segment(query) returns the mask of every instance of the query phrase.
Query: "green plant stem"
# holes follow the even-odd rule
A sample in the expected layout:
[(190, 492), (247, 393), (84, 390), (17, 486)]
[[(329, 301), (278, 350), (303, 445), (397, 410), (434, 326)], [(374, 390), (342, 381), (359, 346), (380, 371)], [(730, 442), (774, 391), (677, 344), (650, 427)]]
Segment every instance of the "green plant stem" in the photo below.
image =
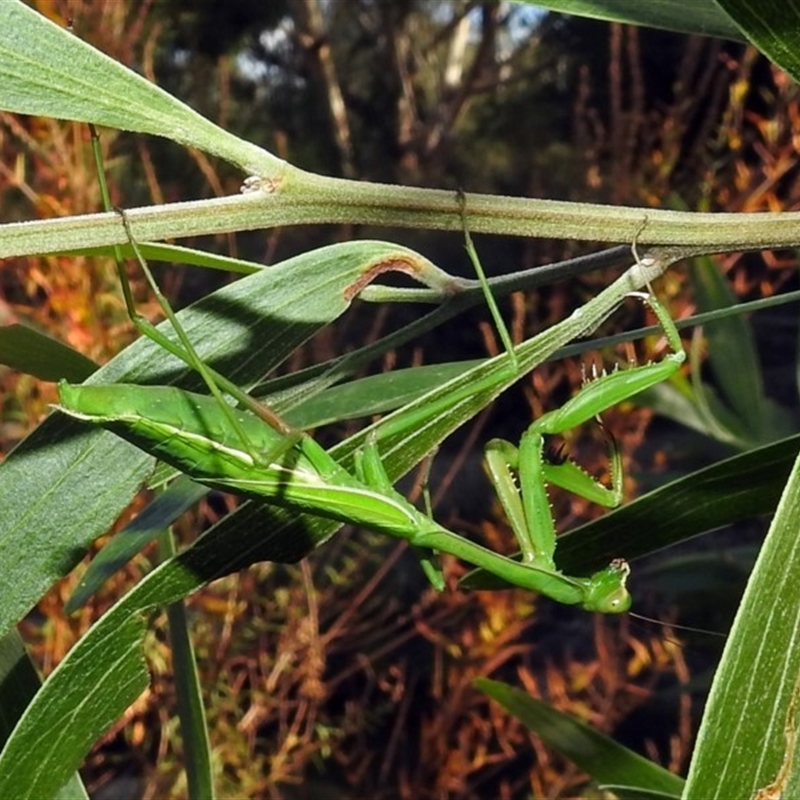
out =
[[(186, 610), (182, 600), (167, 605), (169, 628), (169, 638), (172, 652), (179, 720), (184, 751), (184, 765), (186, 772), (189, 797), (195, 800), (211, 800), (215, 797), (209, 737), (194, 649), (191, 640)], [(178, 553), (171, 530), (164, 530), (158, 538), (160, 562), (166, 562)]]
[[(456, 192), (362, 182), (319, 176), (289, 167), (277, 187), (221, 198), (126, 210), (134, 238), (143, 241), (299, 224), (344, 223), (461, 231), (462, 223)], [(475, 194), (467, 196), (470, 229), (474, 232), (611, 242), (680, 246), (684, 257), (708, 253), (800, 246), (800, 212), (771, 213), (697, 213)], [(128, 243), (118, 215), (105, 213), (0, 226), (0, 257), (61, 252)]]

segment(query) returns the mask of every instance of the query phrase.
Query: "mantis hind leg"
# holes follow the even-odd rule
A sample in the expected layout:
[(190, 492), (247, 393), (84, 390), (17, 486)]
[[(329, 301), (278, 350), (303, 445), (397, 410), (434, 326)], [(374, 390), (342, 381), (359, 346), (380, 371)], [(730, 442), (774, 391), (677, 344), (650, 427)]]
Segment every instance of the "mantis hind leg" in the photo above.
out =
[(465, 248), (475, 271), (498, 334), (508, 355), (511, 369), (515, 375), (519, 372), (518, 360), (508, 328), (503, 320), (487, 279), (485, 273), (468, 229), (466, 207), (466, 195), (459, 190), (458, 200), (462, 221), (462, 227), (465, 240)]
[[(363, 447), (355, 453), (355, 476), (367, 486), (384, 494), (394, 494), (400, 496), (393, 486), (386, 472), (378, 450), (377, 440), (374, 435), (370, 435)], [(446, 585), (438, 553), (432, 549), (411, 545), (428, 582), (438, 591), (443, 591)], [(429, 497), (426, 491), (426, 514), (432, 518)]]
[[(181, 360), (200, 375), (215, 398), (226, 420), (256, 462), (267, 463), (280, 457), (298, 441), (302, 433), (293, 429), (268, 407), (246, 394), (235, 384), (205, 364), (198, 354), (168, 301), (161, 291), (132, 233), (128, 219), (123, 210), (112, 208), (107, 183), (105, 177), (97, 132), (94, 126), (90, 125), (93, 151), (105, 210), (119, 213), (129, 243), (148, 284), (165, 316), (169, 321), (179, 341), (180, 346), (166, 336), (140, 314), (136, 308), (119, 246), (114, 246), (114, 257), (128, 315), (138, 332)], [(223, 395), (223, 391), (231, 395), (242, 405), (280, 433), (286, 435), (284, 439), (267, 453), (260, 453), (253, 450), (242, 425)]]

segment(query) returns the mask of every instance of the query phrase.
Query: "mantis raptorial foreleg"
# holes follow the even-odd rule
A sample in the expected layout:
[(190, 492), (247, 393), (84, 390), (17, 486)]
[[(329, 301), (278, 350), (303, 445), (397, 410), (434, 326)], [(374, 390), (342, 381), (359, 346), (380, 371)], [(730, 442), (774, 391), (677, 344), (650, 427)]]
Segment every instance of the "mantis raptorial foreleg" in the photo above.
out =
[(679, 369), (686, 357), (677, 329), (666, 311), (652, 294), (632, 293), (652, 308), (662, 327), (673, 352), (657, 363), (620, 370), (596, 378), (584, 386), (580, 392), (560, 408), (541, 417), (532, 424), (523, 436), (519, 448), (503, 440), (494, 440), (487, 446), (486, 457), (487, 470), (522, 551), (523, 563), (535, 564), (550, 569), (555, 569), (556, 534), (546, 490), (546, 483), (552, 483), (606, 507), (616, 507), (622, 500), (622, 469), (620, 456), (612, 439), (611, 448), (611, 487), (607, 488), (593, 479), (569, 460), (554, 464), (548, 463), (545, 452), (545, 436), (562, 433), (595, 417), (607, 409), (647, 388), (667, 379)]

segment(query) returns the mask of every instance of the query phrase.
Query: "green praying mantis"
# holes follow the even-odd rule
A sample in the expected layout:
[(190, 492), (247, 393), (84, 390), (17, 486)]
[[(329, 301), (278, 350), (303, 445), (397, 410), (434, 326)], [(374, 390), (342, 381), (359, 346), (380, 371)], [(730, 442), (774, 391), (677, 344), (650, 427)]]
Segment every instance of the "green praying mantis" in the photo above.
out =
[[(374, 436), (355, 455), (353, 473), (348, 471), (308, 434), (290, 428), (282, 419), (203, 363), (157, 285), (133, 237), (124, 212), (119, 212), (136, 259), (181, 342), (178, 346), (137, 315), (125, 273), (119, 262), (123, 292), (129, 313), (141, 332), (174, 353), (203, 376), (211, 394), (202, 395), (171, 387), (125, 385), (80, 386), (60, 383), (58, 410), (85, 423), (103, 426), (206, 486), (265, 503), (359, 525), (409, 542), (423, 557), (423, 566), (435, 586), (444, 583), (426, 554), (447, 553), (519, 587), (543, 594), (558, 602), (601, 613), (620, 613), (630, 609), (631, 597), (626, 586), (630, 566), (621, 558), (588, 577), (565, 576), (555, 564), (556, 534), (546, 488), (551, 483), (611, 508), (621, 503), (622, 465), (616, 446), (611, 445), (611, 488), (602, 485), (569, 460), (547, 459), (545, 436), (558, 434), (599, 416), (602, 411), (673, 375), (686, 359), (679, 335), (670, 315), (651, 293), (631, 293), (653, 309), (672, 351), (660, 361), (604, 374), (591, 380), (568, 403), (534, 421), (523, 435), (519, 447), (498, 439), (486, 447), (486, 467), (521, 550), (521, 560), (499, 554), (446, 528), (415, 507), (392, 486), (382, 463)], [(515, 354), (465, 225), (467, 248), (507, 350), (509, 369), (517, 371)], [(417, 421), (413, 414), (394, 418), (394, 431), (412, 430)], [(228, 393), (240, 406), (232, 408), (223, 396)]]

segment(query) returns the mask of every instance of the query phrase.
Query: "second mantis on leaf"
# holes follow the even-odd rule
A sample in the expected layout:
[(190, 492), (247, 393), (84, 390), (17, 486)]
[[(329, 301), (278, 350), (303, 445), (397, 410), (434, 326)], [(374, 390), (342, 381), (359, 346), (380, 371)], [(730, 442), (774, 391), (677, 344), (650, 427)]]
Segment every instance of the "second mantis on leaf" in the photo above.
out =
[[(539, 418), (524, 433), (518, 448), (504, 440), (493, 440), (486, 448), (487, 469), (521, 550), (521, 560), (496, 553), (446, 528), (408, 502), (392, 485), (383, 466), (374, 436), (356, 453), (351, 474), (309, 435), (292, 429), (271, 411), (204, 365), (154, 281), (130, 231), (124, 213), (120, 213), (139, 263), (182, 344), (170, 343), (136, 313), (121, 263), (120, 272), (128, 311), (141, 332), (163, 345), (202, 375), (213, 394), (200, 395), (172, 387), (152, 387), (124, 384), (93, 386), (59, 385), (59, 410), (79, 420), (107, 428), (206, 486), (263, 502), (365, 527), (409, 542), (423, 557), (423, 565), (433, 584), (442, 587), (443, 579), (426, 554), (446, 552), (511, 584), (543, 594), (559, 602), (602, 613), (621, 613), (629, 609), (632, 600), (626, 586), (630, 566), (622, 559), (615, 559), (606, 567), (587, 577), (567, 576), (558, 569), (556, 561), (556, 534), (545, 486), (551, 483), (611, 508), (621, 503), (622, 467), (616, 447), (611, 447), (611, 489), (602, 485), (569, 460), (551, 464), (545, 453), (545, 436), (561, 433), (592, 419), (610, 407), (672, 376), (686, 359), (680, 337), (669, 314), (651, 293), (633, 293), (652, 308), (673, 351), (659, 362), (620, 370), (593, 379), (562, 407)], [(520, 376), (516, 356), (465, 226), (468, 250), (507, 350), (508, 369)], [(418, 423), (417, 415), (401, 413), (393, 417), (393, 431), (412, 430)], [(240, 407), (229, 407), (222, 393), (232, 396)]]

